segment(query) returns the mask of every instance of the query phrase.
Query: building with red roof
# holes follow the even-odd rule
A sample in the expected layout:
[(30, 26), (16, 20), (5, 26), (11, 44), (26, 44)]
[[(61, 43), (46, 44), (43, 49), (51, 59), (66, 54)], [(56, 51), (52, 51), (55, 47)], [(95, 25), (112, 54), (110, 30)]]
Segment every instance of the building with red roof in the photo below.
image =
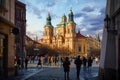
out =
[(50, 15), (50, 13), (48, 13), (48, 15), (46, 19), (46, 25), (44, 27), (44, 33), (43, 38), (39, 40), (40, 43), (48, 45), (54, 48), (63, 48), (61, 49), (65, 48), (71, 51), (72, 53), (73, 54), (68, 54), (68, 56), (75, 56), (79, 55), (83, 56), (87, 56), (88, 53), (89, 55), (87, 48), (88, 50), (87, 45), (88, 45), (87, 43), (87, 39), (88, 41), (87, 37), (86, 37), (79, 32), (81, 31), (76, 32), (76, 23), (74, 21), (74, 15), (71, 9), (70, 12), (68, 15), (68, 21), (66, 15), (64, 14), (61, 19), (61, 22), (57, 25), (58, 26), (54, 28), (54, 27), (51, 22), (51, 18), (52, 19)]

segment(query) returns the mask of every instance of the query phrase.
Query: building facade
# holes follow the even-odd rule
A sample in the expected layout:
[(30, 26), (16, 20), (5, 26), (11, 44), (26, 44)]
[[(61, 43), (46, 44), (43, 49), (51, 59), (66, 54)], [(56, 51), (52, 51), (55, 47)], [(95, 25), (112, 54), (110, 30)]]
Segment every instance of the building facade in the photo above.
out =
[(16, 35), (15, 39), (16, 47), (16, 56), (19, 57), (24, 58), (25, 56), (25, 42), (26, 28), (26, 5), (23, 3), (17, 0), (16, 0), (15, 5), (15, 24), (18, 28), (19, 29), (19, 33), (20, 34)]
[(87, 40), (88, 38), (84, 36), (79, 32), (81, 31), (76, 32), (76, 23), (74, 21), (74, 15), (72, 11), (71, 9), (70, 12), (68, 15), (68, 21), (67, 18), (65, 15), (62, 16), (61, 21), (57, 26), (57, 27), (54, 28), (51, 23), (51, 17), (49, 13), (48, 16), (46, 19), (46, 25), (44, 27), (44, 34), (43, 39), (41, 39), (42, 42), (40, 43), (43, 43), (47, 45), (50, 45), (51, 47), (58, 48), (66, 48), (73, 52), (75, 54), (69, 55), (71, 56), (75, 56), (79, 55), (83, 56), (87, 56), (88, 52), (87, 54), (88, 49), (87, 46), (88, 45), (90, 44), (87, 44)]
[(15, 11), (15, 0), (0, 0), (0, 80), (3, 80), (3, 78), (10, 76), (14, 74), (14, 58), (15, 50), (15, 46), (14, 42), (15, 36), (14, 34), (18, 34), (18, 30), (14, 24), (15, 24), (15, 19), (14, 15)]
[(107, 0), (106, 11), (106, 18), (104, 19), (105, 23), (105, 25), (103, 33), (102, 48), (101, 53), (100, 64), (100, 68), (99, 73), (101, 74), (99, 74), (102, 79), (105, 80), (119, 80), (120, 78), (120, 0)]
[(97, 36), (94, 38), (90, 36), (86, 36), (87, 38), (86, 44), (87, 48), (87, 56), (91, 56), (96, 57), (94, 56), (99, 57), (100, 57), (101, 43), (99, 36)]

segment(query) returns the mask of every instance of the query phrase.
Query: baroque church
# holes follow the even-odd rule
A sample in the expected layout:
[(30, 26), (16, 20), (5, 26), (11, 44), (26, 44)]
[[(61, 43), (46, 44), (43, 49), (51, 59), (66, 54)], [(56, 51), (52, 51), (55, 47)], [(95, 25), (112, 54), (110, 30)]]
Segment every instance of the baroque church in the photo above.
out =
[(46, 19), (46, 25), (44, 27), (44, 33), (43, 37), (40, 42), (40, 43), (48, 45), (54, 48), (63, 48), (67, 49), (66, 48), (75, 54), (69, 54), (69, 56), (75, 56), (79, 55), (84, 56), (89, 56), (89, 55), (91, 52), (91, 50), (96, 50), (100, 49), (101, 44), (100, 41), (90, 37), (82, 35), (79, 30), (77, 33), (76, 30), (76, 23), (74, 21), (74, 15), (72, 10), (71, 9), (68, 15), (68, 19), (65, 14), (62, 16), (61, 21), (56, 27), (53, 27), (51, 23), (51, 17), (49, 12), (48, 15)]
[[(44, 34), (42, 42), (43, 44), (50, 45), (52, 47), (62, 48), (66, 48), (75, 53), (73, 54), (75, 55), (70, 55), (73, 56), (78, 55), (82, 55), (82, 56), (87, 54), (86, 50), (87, 52), (86, 46), (87, 48), (86, 43), (86, 37), (81, 34), (79, 30), (76, 34), (76, 23), (74, 21), (74, 15), (71, 9), (68, 15), (68, 20), (65, 14), (62, 16), (61, 21), (58, 25), (57, 23), (57, 27), (52, 26), (50, 13), (48, 13), (48, 15), (46, 19), (46, 25), (44, 27)], [(55, 34), (54, 32), (55, 29)]]

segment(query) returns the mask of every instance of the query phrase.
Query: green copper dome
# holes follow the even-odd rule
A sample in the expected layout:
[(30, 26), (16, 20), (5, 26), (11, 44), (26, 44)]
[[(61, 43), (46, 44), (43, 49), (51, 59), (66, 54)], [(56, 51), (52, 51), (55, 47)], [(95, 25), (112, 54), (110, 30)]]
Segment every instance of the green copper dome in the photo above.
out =
[(46, 25), (45, 26), (53, 27), (51, 23), (51, 17), (49, 12), (48, 15), (46, 19)]
[(68, 22), (73, 23), (74, 22), (73, 15), (74, 17), (72, 10), (73, 9), (70, 9), (70, 13), (68, 15), (69, 19), (68, 17)]
[(61, 22), (56, 26), (66, 26), (66, 22)]
[(66, 15), (65, 14), (61, 17), (65, 17), (66, 19)]
[(65, 13), (62, 17), (62, 21), (58, 24), (56, 25), (60, 27), (66, 26), (67, 22), (66, 21), (66, 16)]

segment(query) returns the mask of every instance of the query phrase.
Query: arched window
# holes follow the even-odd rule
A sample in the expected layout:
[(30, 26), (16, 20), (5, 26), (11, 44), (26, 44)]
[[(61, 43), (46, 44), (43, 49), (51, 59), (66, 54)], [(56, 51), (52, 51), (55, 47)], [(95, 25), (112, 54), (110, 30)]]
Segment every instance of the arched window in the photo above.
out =
[(78, 50), (80, 53), (82, 49), (81, 50), (81, 46), (80, 47), (79, 45)]
[(47, 36), (47, 31), (45, 31), (45, 35)]
[(68, 29), (68, 33), (70, 33), (70, 29)]

